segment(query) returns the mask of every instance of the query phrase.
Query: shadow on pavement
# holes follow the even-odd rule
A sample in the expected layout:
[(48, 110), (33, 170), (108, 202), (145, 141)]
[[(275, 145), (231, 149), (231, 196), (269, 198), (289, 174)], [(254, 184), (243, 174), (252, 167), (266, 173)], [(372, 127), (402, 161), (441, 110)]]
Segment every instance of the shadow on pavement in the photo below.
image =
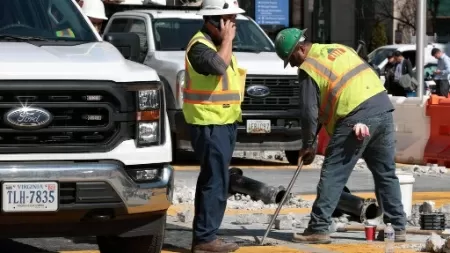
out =
[[(266, 161), (247, 158), (233, 158), (231, 162), (231, 166), (240, 166), (238, 165), (245, 166), (254, 166), (258, 165), (263, 166), (285, 166), (289, 165), (288, 163), (280, 160), (281, 161)], [(192, 152), (188, 152), (184, 151), (186, 152), (181, 152), (177, 154), (177, 161), (172, 163), (172, 165), (179, 166), (192, 166), (199, 165), (198, 161), (196, 160), (195, 156)]]
[(0, 239), (0, 252), (5, 253), (58, 253), (54, 251), (48, 251), (35, 247), (22, 243), (18, 242), (8, 239)]

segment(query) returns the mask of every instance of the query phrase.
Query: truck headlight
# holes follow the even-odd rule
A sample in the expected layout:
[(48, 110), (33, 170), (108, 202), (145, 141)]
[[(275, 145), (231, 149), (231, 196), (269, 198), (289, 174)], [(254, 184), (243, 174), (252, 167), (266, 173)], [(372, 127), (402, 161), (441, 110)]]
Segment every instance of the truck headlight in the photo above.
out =
[(163, 105), (164, 105), (163, 89), (161, 84), (155, 85), (155, 83), (148, 84), (143, 84), (133, 85), (129, 87), (129, 90), (134, 92), (136, 97), (136, 134), (135, 139), (137, 147), (144, 147), (154, 145), (159, 145), (162, 141), (162, 126), (164, 117), (161, 116), (164, 111)]
[(183, 90), (185, 83), (185, 70), (182, 70), (178, 72), (176, 80), (176, 99), (178, 104), (181, 109), (183, 105)]
[(155, 122), (139, 122), (138, 125), (138, 143), (141, 144), (151, 144), (159, 141), (159, 126), (158, 122), (153, 121)]
[(142, 111), (148, 110), (159, 109), (160, 105), (160, 94), (159, 90), (155, 89), (151, 90), (142, 90), (138, 91), (138, 98), (139, 110)]

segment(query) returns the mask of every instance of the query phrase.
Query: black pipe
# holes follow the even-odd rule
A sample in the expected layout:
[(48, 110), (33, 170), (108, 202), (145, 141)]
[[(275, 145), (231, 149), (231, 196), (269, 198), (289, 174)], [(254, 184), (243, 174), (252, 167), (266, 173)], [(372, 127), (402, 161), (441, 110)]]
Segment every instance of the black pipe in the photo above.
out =
[(339, 217), (345, 214), (352, 216), (358, 219), (362, 223), (370, 219), (374, 219), (382, 215), (381, 209), (378, 205), (376, 199), (370, 199), (372, 198), (365, 199), (354, 195), (350, 193), (350, 190), (345, 186), (342, 193), (337, 207), (332, 216), (335, 217)]
[(232, 168), (229, 170), (230, 178), (229, 189), (229, 193), (233, 195), (238, 193), (243, 194), (250, 196), (252, 200), (256, 201), (261, 200), (265, 204), (272, 204), (274, 203), (279, 204), (283, 197), (286, 192), (284, 187), (281, 186), (277, 188), (268, 185), (256, 180), (243, 176), (243, 171), (238, 168)]

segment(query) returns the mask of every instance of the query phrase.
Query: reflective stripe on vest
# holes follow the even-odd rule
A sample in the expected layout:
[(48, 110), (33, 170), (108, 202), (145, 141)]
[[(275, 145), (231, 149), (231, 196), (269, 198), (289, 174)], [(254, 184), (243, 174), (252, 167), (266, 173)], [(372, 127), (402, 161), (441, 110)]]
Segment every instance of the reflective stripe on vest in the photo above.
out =
[(340, 76), (338, 76), (332, 72), (329, 68), (324, 65), (317, 60), (312, 58), (307, 58), (303, 64), (305, 63), (315, 70), (317, 74), (328, 80), (330, 84), (328, 91), (325, 95), (325, 99), (322, 100), (320, 107), (320, 113), (321, 111), (320, 119), (323, 124), (327, 124), (330, 120), (336, 106), (336, 104), (342, 91), (352, 79), (363, 73), (366, 70), (371, 68), (365, 63), (358, 65), (354, 68)]
[[(186, 56), (185, 63), (185, 70), (186, 68), (185, 76), (185, 87), (183, 90), (183, 97), (184, 103), (197, 104), (241, 104), (240, 91), (229, 90), (229, 82), (227, 73), (221, 76), (216, 77), (220, 79), (218, 83), (221, 91), (210, 91), (196, 90), (192, 88), (192, 82), (189, 74), (188, 61)], [(214, 44), (209, 40), (205, 37), (200, 37), (191, 41), (186, 49), (187, 53), (191, 47), (197, 42), (201, 42), (206, 44), (210, 47), (215, 48)], [(236, 68), (238, 66), (232, 66)]]

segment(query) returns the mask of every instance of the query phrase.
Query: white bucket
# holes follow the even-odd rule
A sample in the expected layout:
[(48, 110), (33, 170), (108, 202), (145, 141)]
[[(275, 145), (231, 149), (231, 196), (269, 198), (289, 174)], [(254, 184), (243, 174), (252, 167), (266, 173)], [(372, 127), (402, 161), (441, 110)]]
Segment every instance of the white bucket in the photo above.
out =
[(415, 181), (414, 175), (412, 173), (408, 173), (403, 171), (397, 171), (396, 174), (399, 180), (401, 191), (401, 200), (404, 207), (404, 213), (405, 211), (407, 217), (411, 216), (412, 205), (412, 201), (413, 185)]

